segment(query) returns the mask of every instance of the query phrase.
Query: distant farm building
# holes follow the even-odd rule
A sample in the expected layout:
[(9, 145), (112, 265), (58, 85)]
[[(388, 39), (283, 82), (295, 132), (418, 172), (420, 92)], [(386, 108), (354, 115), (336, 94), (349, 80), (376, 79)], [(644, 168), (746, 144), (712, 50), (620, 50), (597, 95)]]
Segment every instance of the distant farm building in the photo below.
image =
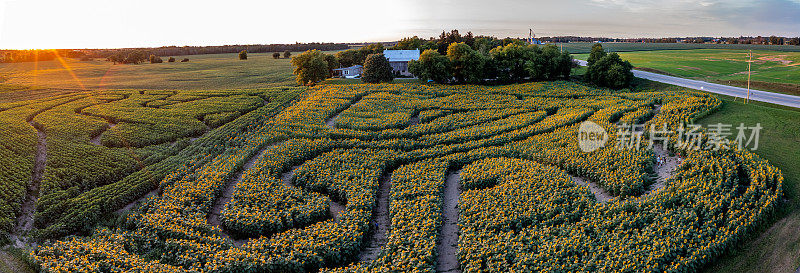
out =
[(360, 77), (363, 67), (362, 65), (353, 65), (353, 66), (342, 68), (333, 69), (335, 78), (336, 77), (347, 78), (355, 78)]
[(387, 59), (394, 73), (404, 76), (413, 76), (408, 70), (408, 65), (411, 60), (418, 60), (420, 56), (420, 52), (417, 48), (416, 50), (384, 50), (383, 54)]

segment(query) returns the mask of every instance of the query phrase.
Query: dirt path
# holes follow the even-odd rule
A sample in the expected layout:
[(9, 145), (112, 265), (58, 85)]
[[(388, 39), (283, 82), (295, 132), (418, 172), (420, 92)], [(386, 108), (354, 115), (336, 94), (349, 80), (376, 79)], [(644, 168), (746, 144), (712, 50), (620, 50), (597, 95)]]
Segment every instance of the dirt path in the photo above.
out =
[[(334, 221), (338, 221), (340, 217), (340, 213), (345, 209), (345, 205), (337, 201), (334, 201), (333, 198), (329, 198), (329, 212), (332, 217)], [(290, 170), (282, 174), (281, 179), (284, 185), (288, 187), (295, 187), (293, 181), (295, 174), (296, 169), (300, 167), (300, 165), (296, 165), (298, 166), (293, 166)]]
[[(668, 151), (663, 149), (663, 143), (654, 143), (653, 148), (654, 153), (656, 156), (656, 161), (653, 167), (653, 172), (657, 175), (656, 182), (650, 185), (645, 194), (650, 194), (662, 188), (666, 185), (666, 180), (672, 176), (672, 172), (678, 167), (683, 160), (681, 157), (675, 156), (670, 156)], [(661, 111), (661, 105), (654, 105), (653, 110), (654, 117)]]
[(38, 198), (40, 185), (46, 165), (47, 153), (46, 133), (39, 129), (35, 122), (31, 121), (29, 123), (37, 132), (38, 141), (36, 149), (36, 153), (34, 159), (34, 166), (32, 170), (31, 180), (28, 185), (26, 196), (21, 208), (22, 212), (19, 218), (16, 226), (11, 236), (11, 239), (15, 247), (21, 248), (24, 247), (27, 240), (25, 234), (33, 228), (33, 217), (36, 207), (36, 202)]
[(122, 208), (119, 209), (114, 212), (116, 214), (123, 214), (128, 212), (135, 206), (143, 202), (148, 198), (149, 198), (158, 194), (158, 188), (156, 188), (138, 199), (137, 199), (132, 202), (131, 202)]
[(336, 121), (343, 112), (353, 105), (354, 105), (361, 101), (363, 97), (358, 97), (351, 101), (351, 102), (348, 106), (337, 112), (325, 121), (326, 126), (332, 129), (335, 129), (335, 125)]
[(442, 212), (442, 218), (443, 224), (439, 236), (439, 240), (437, 243), (437, 272), (461, 272), (457, 258), (459, 231), (458, 223), (459, 213), (458, 205), (461, 194), (463, 190), (460, 184), (460, 176), (461, 170), (447, 175), (444, 191), (444, 196)]
[(613, 199), (614, 197), (596, 184), (585, 178), (572, 175), (568, 174), (572, 180), (574, 182), (580, 185), (588, 186), (590, 190), (594, 195), (597, 202), (601, 203), (605, 203)]
[(416, 113), (410, 118), (408, 126), (412, 126), (416, 125), (420, 123), (419, 113)]
[(656, 183), (651, 184), (649, 188), (645, 194), (650, 194), (666, 186), (666, 180), (672, 176), (672, 172), (679, 166), (683, 159), (677, 156), (669, 156), (669, 153), (662, 148), (662, 145), (654, 145), (653, 150), (657, 158), (656, 163), (653, 167), (654, 172), (657, 176)]
[(372, 231), (371, 235), (365, 245), (365, 249), (360, 252), (359, 257), (359, 262), (367, 262), (372, 261), (380, 254), (381, 246), (386, 245), (391, 221), (389, 214), (389, 200), (392, 181), (391, 180), (392, 172), (387, 172), (379, 179), (379, 188), (377, 194), (377, 203), (373, 212)]
[(107, 127), (101, 132), (96, 136), (95, 136), (90, 139), (90, 143), (100, 146), (102, 146), (101, 140), (101, 136), (108, 130), (115, 127), (118, 124), (111, 121), (108, 121), (109, 126)]
[[(242, 179), (246, 171), (252, 167), (257, 159), (267, 150), (277, 145), (278, 144), (270, 144), (260, 150), (248, 159), (244, 166), (239, 171), (234, 174), (234, 178), (226, 184), (224, 189), (220, 197), (218, 197), (212, 208), (211, 212), (208, 214), (207, 219), (209, 225), (215, 226), (224, 231), (220, 219), (221, 211), (225, 205), (231, 200), (235, 187)], [(224, 236), (231, 238), (236, 246), (240, 246), (248, 240), (233, 240), (228, 233), (223, 232)]]

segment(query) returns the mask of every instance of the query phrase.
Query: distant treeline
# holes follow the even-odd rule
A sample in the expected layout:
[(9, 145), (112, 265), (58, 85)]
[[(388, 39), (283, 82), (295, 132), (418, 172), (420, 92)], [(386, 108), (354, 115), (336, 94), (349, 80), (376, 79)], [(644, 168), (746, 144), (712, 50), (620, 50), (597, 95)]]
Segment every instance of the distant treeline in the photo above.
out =
[(172, 46), (153, 48), (98, 49), (68, 49), (46, 50), (0, 50), (0, 62), (22, 62), (45, 61), (53, 60), (58, 56), (69, 58), (101, 58), (122, 63), (138, 63), (147, 60), (149, 55), (162, 56), (172, 56), (229, 53), (237, 53), (244, 51), (251, 53), (283, 52), (288, 51), (296, 52), (314, 49), (323, 51), (344, 50), (349, 48), (348, 44), (338, 43), (297, 43), (295, 44), (244, 45), (204, 46)]
[(140, 48), (110, 49), (82, 50), (92, 57), (99, 58), (106, 58), (115, 54), (121, 51), (127, 52), (137, 50), (158, 56), (198, 55), (205, 54), (238, 53), (244, 50), (250, 53), (257, 53), (278, 52), (291, 51), (295, 52), (315, 49), (323, 51), (342, 50), (350, 48), (347, 44), (333, 43), (298, 43), (294, 44), (280, 44), (258, 45), (235, 45), (213, 46), (185, 46), (181, 47), (173, 46), (153, 48)]
[(70, 58), (79, 58), (85, 55), (81, 52), (75, 50), (63, 49), (57, 50), (0, 50), (0, 63), (21, 62), (48, 61), (53, 60), (58, 56)]
[(545, 42), (561, 43), (578, 42), (609, 42), (632, 43), (697, 43), (704, 44), (708, 43), (717, 44), (746, 44), (769, 45), (800, 45), (800, 37), (789, 37), (771, 36), (767, 37), (763, 36), (751, 37), (686, 37), (664, 38), (615, 38), (593, 37), (562, 36), (556, 37), (542, 37), (538, 39)]

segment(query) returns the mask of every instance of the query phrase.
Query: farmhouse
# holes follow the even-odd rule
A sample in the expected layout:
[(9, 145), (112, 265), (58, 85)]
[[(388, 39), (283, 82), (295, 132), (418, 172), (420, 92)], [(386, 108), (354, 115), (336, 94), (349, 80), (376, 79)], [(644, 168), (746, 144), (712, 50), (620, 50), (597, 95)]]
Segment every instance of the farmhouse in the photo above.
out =
[(351, 78), (355, 78), (359, 77), (362, 72), (363, 66), (361, 65), (353, 65), (353, 66), (342, 68), (333, 69), (334, 73), (334, 77)]
[(408, 70), (408, 65), (411, 60), (418, 60), (421, 52), (417, 49), (414, 50), (384, 50), (384, 55), (387, 59), (394, 73), (405, 76), (413, 76)]

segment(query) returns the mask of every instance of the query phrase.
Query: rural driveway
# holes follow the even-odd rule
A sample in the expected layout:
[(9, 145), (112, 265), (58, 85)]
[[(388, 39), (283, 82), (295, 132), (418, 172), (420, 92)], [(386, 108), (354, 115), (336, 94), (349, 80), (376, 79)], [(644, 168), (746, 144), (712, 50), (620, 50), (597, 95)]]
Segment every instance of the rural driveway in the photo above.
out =
[[(682, 78), (670, 76), (649, 72), (637, 70), (632, 70), (634, 76), (650, 80), (679, 86), (708, 92), (742, 98), (747, 96), (747, 88), (736, 87), (701, 81)], [(775, 104), (797, 108), (800, 108), (800, 96), (795, 96), (750, 89), (750, 100), (765, 102)], [(587, 62), (583, 60), (575, 60), (582, 66), (586, 66)]]

